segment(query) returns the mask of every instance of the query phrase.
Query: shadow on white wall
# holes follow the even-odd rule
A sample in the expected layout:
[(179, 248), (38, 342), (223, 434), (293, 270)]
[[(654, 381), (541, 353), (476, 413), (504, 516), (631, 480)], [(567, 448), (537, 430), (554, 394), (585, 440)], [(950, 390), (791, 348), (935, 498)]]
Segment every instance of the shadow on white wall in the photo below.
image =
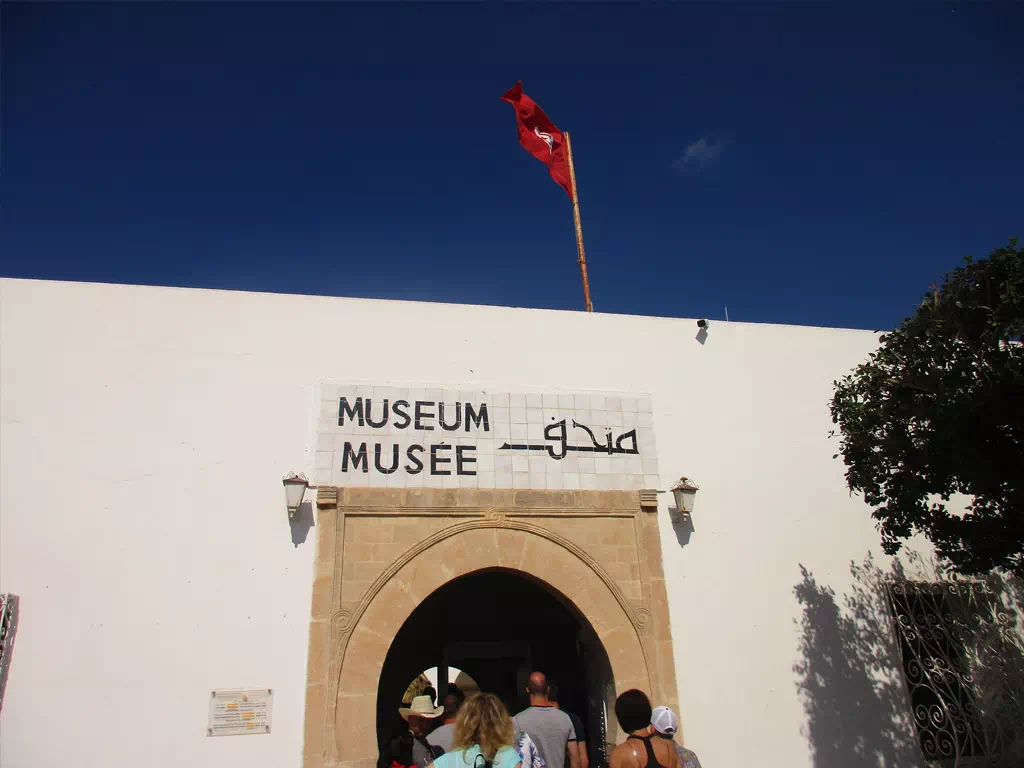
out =
[(305, 542), (307, 538), (309, 530), (315, 526), (312, 502), (308, 501), (304, 501), (299, 506), (294, 518), (290, 519), (289, 522), (291, 533), (291, 540), (294, 546), (297, 547)]
[(843, 606), (837, 603), (834, 590), (817, 582), (812, 574), (801, 564), (802, 579), (793, 590), (802, 607), (800, 659), (793, 667), (807, 718), (804, 733), (810, 743), (815, 768), (861, 768), (868, 765), (889, 768), (911, 768), (924, 765), (915, 736), (910, 705), (902, 677), (900, 655), (884, 604), (876, 588), (882, 573), (869, 559), (863, 566), (851, 565), (854, 583), (851, 593), (842, 597)]
[(678, 542), (681, 547), (685, 547), (689, 544), (691, 536), (696, 530), (693, 524), (692, 515), (682, 514), (678, 508), (670, 505), (669, 512), (673, 530)]

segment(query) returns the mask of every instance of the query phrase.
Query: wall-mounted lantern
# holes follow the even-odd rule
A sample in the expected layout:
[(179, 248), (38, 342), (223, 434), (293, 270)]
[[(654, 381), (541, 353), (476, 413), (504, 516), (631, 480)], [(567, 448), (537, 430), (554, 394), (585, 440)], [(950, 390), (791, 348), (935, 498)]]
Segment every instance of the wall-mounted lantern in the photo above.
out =
[(692, 513), (694, 506), (696, 493), (699, 488), (692, 481), (683, 476), (671, 489), (675, 499), (676, 508), (672, 517), (678, 521), (685, 521), (689, 519)]
[(283, 479), (289, 520), (294, 520), (302, 501), (306, 490), (309, 485), (307, 478), (301, 474), (290, 473)]

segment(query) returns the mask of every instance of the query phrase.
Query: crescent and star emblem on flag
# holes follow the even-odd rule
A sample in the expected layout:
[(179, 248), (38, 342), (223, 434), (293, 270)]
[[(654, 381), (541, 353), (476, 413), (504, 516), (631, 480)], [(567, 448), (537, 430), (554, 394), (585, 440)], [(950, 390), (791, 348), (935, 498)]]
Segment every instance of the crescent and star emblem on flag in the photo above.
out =
[(553, 146), (554, 140), (553, 136), (549, 133), (542, 132), (539, 128), (535, 127), (533, 132), (548, 145), (549, 154), (553, 152)]

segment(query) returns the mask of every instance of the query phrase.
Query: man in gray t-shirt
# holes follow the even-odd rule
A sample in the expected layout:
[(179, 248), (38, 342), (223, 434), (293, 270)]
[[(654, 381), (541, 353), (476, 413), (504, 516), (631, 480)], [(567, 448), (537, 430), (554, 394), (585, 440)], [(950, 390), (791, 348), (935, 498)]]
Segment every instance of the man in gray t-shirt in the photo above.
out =
[[(530, 700), (530, 706), (515, 716), (517, 730), (528, 734), (535, 744), (539, 753), (549, 768), (566, 768), (565, 761), (568, 743), (576, 738), (572, 722), (568, 715), (551, 705), (547, 697), (548, 685), (545, 675), (539, 672), (532, 672), (526, 689)], [(573, 750), (569, 752), (570, 762), (569, 768), (579, 768), (577, 753)]]
[(444, 697), (444, 716), (443, 724), (427, 735), (427, 741), (433, 745), (440, 746), (446, 753), (452, 751), (452, 744), (454, 732), (454, 724), (458, 711), (466, 698), (459, 688), (455, 688)]

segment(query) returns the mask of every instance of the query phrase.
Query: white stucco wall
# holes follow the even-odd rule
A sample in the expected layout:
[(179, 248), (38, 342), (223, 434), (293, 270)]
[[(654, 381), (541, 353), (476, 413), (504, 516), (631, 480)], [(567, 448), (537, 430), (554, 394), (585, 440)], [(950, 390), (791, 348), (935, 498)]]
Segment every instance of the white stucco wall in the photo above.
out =
[[(518, 309), (33, 281), (1, 280), (0, 305), (0, 588), (22, 595), (20, 628), (0, 725), (0, 760), (5, 768), (171, 766), (300, 766), (313, 530), (300, 546), (292, 545), (280, 480), (287, 471), (312, 470), (318, 379), (381, 384), (418, 382), (457, 389), (601, 391), (651, 393), (663, 489), (683, 473), (700, 483), (692, 534), (683, 547), (668, 519), (666, 495), (660, 512), (684, 731), (707, 768), (745, 765), (810, 766), (805, 714), (794, 683), (801, 611), (793, 593), (802, 565), (840, 592), (849, 582), (848, 562), (878, 548), (868, 509), (847, 494), (828, 434), (831, 382), (869, 355), (877, 336), (861, 331), (714, 322), (705, 344), (697, 343), (695, 321)], [(207, 739), (204, 729), (210, 689), (265, 686), (275, 689), (273, 732), (267, 736)]]

